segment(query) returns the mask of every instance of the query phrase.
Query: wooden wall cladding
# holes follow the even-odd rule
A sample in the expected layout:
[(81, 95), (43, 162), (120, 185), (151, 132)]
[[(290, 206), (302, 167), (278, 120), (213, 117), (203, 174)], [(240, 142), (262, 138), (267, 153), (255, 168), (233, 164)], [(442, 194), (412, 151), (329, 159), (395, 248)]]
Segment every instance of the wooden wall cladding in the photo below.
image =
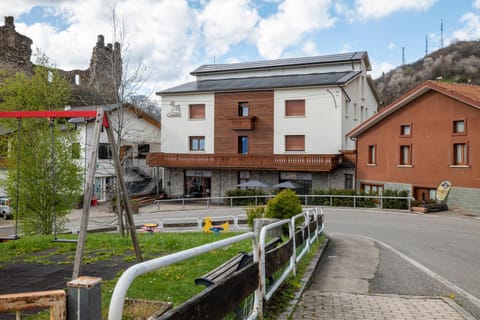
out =
[[(249, 136), (249, 155), (258, 155), (273, 154), (273, 144), (274, 96), (273, 91), (257, 91), (253, 92), (215, 93), (215, 134), (214, 149), (216, 154), (238, 154), (238, 136)], [(238, 106), (239, 102), (249, 102), (249, 116), (255, 116), (255, 125), (253, 130), (233, 130), (229, 128), (228, 118), (238, 117)]]

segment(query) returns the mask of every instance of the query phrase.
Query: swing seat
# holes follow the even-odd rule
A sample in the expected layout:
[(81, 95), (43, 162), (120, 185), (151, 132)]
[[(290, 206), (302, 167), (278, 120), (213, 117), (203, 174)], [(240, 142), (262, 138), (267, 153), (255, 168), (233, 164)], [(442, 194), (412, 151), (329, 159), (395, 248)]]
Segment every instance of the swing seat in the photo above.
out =
[(18, 240), (22, 237), (15, 235), (11, 235), (13, 236), (6, 236), (6, 237), (4, 236), (0, 237), (0, 242), (4, 242), (14, 240)]

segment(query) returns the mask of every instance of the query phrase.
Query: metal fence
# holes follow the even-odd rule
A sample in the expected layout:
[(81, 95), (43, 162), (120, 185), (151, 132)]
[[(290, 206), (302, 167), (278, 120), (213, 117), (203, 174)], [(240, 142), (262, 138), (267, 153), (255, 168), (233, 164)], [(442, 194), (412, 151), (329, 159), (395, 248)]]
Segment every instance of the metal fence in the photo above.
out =
[[(179, 252), (136, 264), (125, 271), (119, 279), (114, 289), (109, 307), (108, 320), (122, 320), (123, 307), (128, 289), (135, 279), (139, 276), (199, 255), (248, 239), (252, 240), (253, 251), (253, 262), (258, 264), (257, 273), (253, 275), (253, 279), (258, 280), (258, 286), (254, 288), (254, 302), (252, 308), (243, 319), (263, 319), (263, 304), (269, 300), (291, 273), (295, 274), (296, 265), (309, 249), (313, 243), (324, 230), (324, 217), (322, 209), (313, 208), (304, 211), (300, 214), (290, 219), (281, 220), (265, 226), (260, 229), (259, 234), (248, 232), (229, 238)], [(288, 225), (288, 239), (283, 241), (279, 247), (265, 252), (268, 238), (269, 230)], [(296, 244), (296, 239), (302, 239), (302, 248)], [(248, 281), (244, 279), (242, 281), (246, 286)], [(276, 273), (276, 278), (271, 284), (273, 277)], [(210, 287), (205, 291), (212, 291)], [(285, 252), (291, 253), (287, 256)], [(234, 301), (239, 303), (242, 301)]]
[[(385, 196), (381, 195), (296, 195), (304, 206), (318, 206), (341, 207), (351, 207), (355, 208), (366, 207), (374, 207), (382, 209), (391, 208), (385, 205), (394, 202), (401, 202), (401, 209), (410, 211), (412, 206), (412, 201), (416, 200), (412, 197)], [(257, 206), (266, 204), (270, 199), (275, 197), (275, 195), (253, 195), (249, 196), (221, 197), (195, 198), (185, 198), (165, 199), (153, 201), (158, 205), (159, 212), (163, 208), (161, 204), (177, 204), (183, 209), (195, 208), (193, 209), (216, 207), (227, 207), (246, 206), (253, 205)]]

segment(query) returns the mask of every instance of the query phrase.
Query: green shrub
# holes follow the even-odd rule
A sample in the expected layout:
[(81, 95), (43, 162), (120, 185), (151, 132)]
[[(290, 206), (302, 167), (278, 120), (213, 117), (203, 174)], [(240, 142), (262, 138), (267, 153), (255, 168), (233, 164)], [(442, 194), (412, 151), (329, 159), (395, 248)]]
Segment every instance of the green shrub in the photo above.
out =
[[(257, 189), (248, 189), (244, 190), (240, 189), (233, 189), (226, 192), (226, 197), (247, 197), (245, 198), (233, 199), (232, 205), (237, 206), (249, 206), (259, 204), (266, 204), (266, 197), (261, 197), (255, 198), (255, 196), (264, 196), (267, 194), (263, 190)], [(230, 199), (225, 199), (225, 204), (230, 206)]]
[[(408, 200), (404, 199), (384, 199), (383, 202), (383, 208), (390, 209), (408, 209)], [(387, 189), (383, 191), (383, 196), (388, 197), (408, 197), (408, 191), (404, 190), (393, 190)]]
[(279, 193), (273, 198), (268, 201), (265, 211), (265, 216), (271, 218), (276, 218), (281, 220), (290, 218), (295, 215), (302, 212), (302, 207), (300, 202), (295, 192), (289, 189), (285, 189)]
[(249, 206), (251, 207), (246, 208), (247, 220), (248, 225), (252, 228), (253, 228), (253, 223), (254, 219), (264, 217), (265, 211), (265, 206)]

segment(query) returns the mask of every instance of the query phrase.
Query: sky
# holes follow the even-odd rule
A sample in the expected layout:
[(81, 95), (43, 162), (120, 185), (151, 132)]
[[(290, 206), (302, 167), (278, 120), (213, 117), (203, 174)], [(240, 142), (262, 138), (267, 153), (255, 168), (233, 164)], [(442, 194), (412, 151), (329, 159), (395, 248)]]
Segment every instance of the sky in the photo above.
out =
[(438, 49), (451, 43), (460, 40), (480, 40), (480, 0), (224, 0), (1, 0), (0, 12), (15, 19), (16, 30), (33, 40), (32, 52), (42, 51), (56, 67), (64, 70), (87, 69), (98, 34), (104, 34), (106, 44), (118, 41), (122, 44), (124, 61), (131, 73), (141, 65), (147, 68), (146, 79), (139, 93), (158, 99), (153, 93), (194, 79), (189, 73), (202, 64), (229, 63), (332, 54), (343, 52), (367, 51), (372, 65), (371, 76), (375, 78), (405, 62), (410, 63), (421, 59), (425, 54)]

